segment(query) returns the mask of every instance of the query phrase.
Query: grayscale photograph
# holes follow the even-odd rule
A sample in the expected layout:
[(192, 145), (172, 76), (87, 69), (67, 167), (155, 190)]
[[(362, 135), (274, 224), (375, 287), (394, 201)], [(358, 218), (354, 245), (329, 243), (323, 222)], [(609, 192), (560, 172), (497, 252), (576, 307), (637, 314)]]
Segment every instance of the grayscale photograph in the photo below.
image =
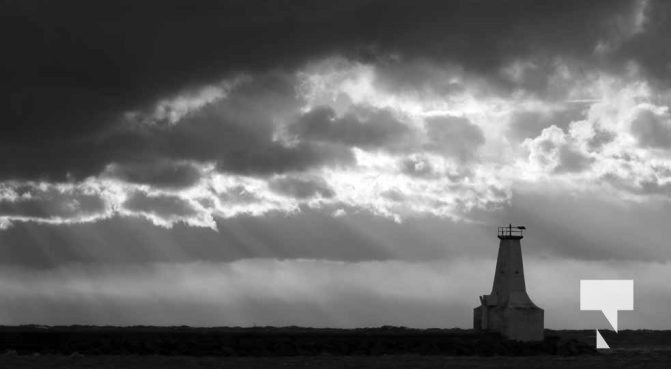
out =
[(0, 0), (0, 368), (67, 369), (334, 368), (670, 368), (671, 360), (671, 0), (633, 0)]

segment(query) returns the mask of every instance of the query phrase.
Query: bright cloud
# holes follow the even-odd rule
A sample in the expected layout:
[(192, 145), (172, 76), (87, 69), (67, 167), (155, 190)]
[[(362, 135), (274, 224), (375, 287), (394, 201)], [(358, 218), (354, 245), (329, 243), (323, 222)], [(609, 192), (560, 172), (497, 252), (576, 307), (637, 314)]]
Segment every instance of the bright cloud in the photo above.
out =
[[(167, 155), (185, 139), (194, 155), (190, 160), (154, 159), (109, 164), (102, 173), (79, 183), (6, 182), (0, 195), (3, 228), (18, 220), (57, 223), (94, 221), (114, 214), (145, 217), (160, 226), (170, 227), (177, 222), (216, 229), (215, 219), (245, 214), (258, 216), (271, 212), (295, 212), (304, 206), (335, 211), (343, 207), (357, 208), (400, 221), (408, 217), (429, 215), (467, 221), (472, 210), (495, 209), (510, 202), (514, 183), (553, 183), (579, 191), (608, 191), (619, 197), (642, 201), (649, 196), (667, 198), (671, 192), (671, 120), (667, 106), (658, 104), (659, 93), (640, 78), (636, 67), (623, 76), (579, 69), (570, 62), (556, 59), (546, 63), (518, 59), (502, 69), (500, 77), (518, 86), (506, 93), (494, 81), (477, 78), (457, 67), (423, 64), (394, 57), (376, 64), (335, 57), (309, 63), (293, 75), (276, 77), (245, 75), (159, 101), (148, 113), (128, 112), (126, 119), (169, 123), (151, 136), (145, 128), (129, 128), (128, 134), (140, 134), (149, 145), (158, 147), (155, 155)], [(422, 84), (394, 81), (388, 71), (390, 67), (427, 70), (450, 81), (447, 87), (426, 80)], [(242, 134), (249, 148), (227, 149), (231, 145), (213, 140), (216, 134)], [(258, 78), (278, 84), (277, 93), (262, 91)], [(264, 174), (238, 172), (256, 160)], [(38, 192), (16, 192), (26, 186)], [(264, 111), (267, 105), (275, 105), (277, 110)], [(234, 138), (222, 136), (228, 143)]]

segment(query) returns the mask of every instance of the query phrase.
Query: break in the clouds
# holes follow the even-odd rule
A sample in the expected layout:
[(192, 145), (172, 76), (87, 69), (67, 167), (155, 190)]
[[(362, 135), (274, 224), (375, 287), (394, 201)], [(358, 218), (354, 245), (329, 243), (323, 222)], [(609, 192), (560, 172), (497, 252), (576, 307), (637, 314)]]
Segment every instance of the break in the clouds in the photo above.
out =
[[(669, 4), (662, 1), (418, 1), (271, 1), (233, 2), (205, 2), (190, 8), (174, 2), (60, 2), (19, 1), (2, 4), (3, 57), (0, 63), (0, 156), (0, 223), (11, 264), (57, 267), (70, 262), (194, 262), (208, 260), (225, 263), (244, 258), (332, 259), (345, 262), (402, 260), (420, 263), (433, 259), (486, 257), (484, 227), (512, 221), (529, 223), (535, 258), (556, 257), (560, 260), (614, 260), (641, 263), (669, 259), (661, 242), (668, 237), (659, 221), (671, 200), (671, 62)], [(159, 278), (166, 270), (155, 268), (152, 275), (137, 278)], [(123, 241), (100, 241), (116, 234), (124, 234)], [(81, 270), (71, 276), (81, 280)]]

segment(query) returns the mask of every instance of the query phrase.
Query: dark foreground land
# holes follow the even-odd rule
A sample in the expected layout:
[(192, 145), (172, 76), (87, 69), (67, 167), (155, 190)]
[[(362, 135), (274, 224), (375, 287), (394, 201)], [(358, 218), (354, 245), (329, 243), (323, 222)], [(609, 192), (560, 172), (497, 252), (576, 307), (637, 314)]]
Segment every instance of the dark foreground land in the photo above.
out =
[(337, 356), (329, 357), (317, 356), (273, 357), (190, 357), (180, 356), (176, 357), (158, 356), (72, 356), (50, 355), (34, 357), (30, 356), (0, 356), (0, 368), (59, 369), (81, 369), (86, 368), (109, 369), (188, 369), (195, 368), (249, 369), (300, 368), (336, 369), (357, 369), (361, 368), (382, 369), (392, 369), (467, 368), (481, 368), (490, 369), (499, 368), (524, 369), (537, 368), (552, 369), (567, 368), (584, 369), (611, 368), (616, 369), (625, 368), (668, 369), (671, 364), (671, 354), (628, 353), (624, 355), (618, 354), (568, 357), (552, 356), (500, 357), (475, 357), (402, 355), (388, 356)]
[(490, 368), (671, 368), (671, 331), (622, 331), (618, 334), (607, 331), (601, 333), (613, 349), (595, 351), (595, 331), (546, 331), (545, 342), (527, 344), (503, 340), (499, 336), (458, 329), (437, 329), (421, 330), (391, 327), (347, 330), (339, 329), (275, 328), (262, 327), (258, 328), (119, 327), (50, 327), (24, 326), (20, 327), (0, 327), (0, 368), (202, 368)]

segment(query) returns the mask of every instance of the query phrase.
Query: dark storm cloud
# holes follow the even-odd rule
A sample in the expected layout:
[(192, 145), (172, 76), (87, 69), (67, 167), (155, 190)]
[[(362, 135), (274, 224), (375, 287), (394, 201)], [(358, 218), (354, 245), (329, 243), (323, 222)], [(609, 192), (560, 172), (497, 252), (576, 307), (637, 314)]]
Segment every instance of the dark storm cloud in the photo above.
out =
[(622, 46), (617, 50), (616, 55), (620, 61), (624, 61), (635, 60), (648, 75), (650, 83), (655, 86), (661, 86), (667, 88), (671, 85), (671, 73), (669, 73), (671, 60), (671, 46), (668, 41), (669, 36), (671, 33), (671, 23), (668, 18), (671, 13), (671, 3), (663, 0), (652, 0), (648, 2), (648, 9), (646, 16), (645, 32), (638, 33), (624, 42)]
[[(662, 73), (670, 60), (671, 48), (663, 41), (667, 35), (669, 6), (660, 1), (575, 2), (523, 1), (471, 2), (425, 3), (413, 9), (406, 9), (405, 15), (399, 18), (401, 26), (388, 32), (390, 40), (380, 37), (375, 51), (385, 50), (384, 44), (396, 52), (391, 58), (376, 58), (381, 86), (402, 91), (409, 89), (434, 92), (442, 96), (449, 96), (465, 89), (464, 79), (476, 85), (475, 92), (486, 95), (506, 95), (519, 90), (552, 100), (566, 98), (568, 86), (552, 78), (566, 66), (583, 76), (591, 70), (606, 70), (622, 74), (633, 60), (646, 70), (656, 67)], [(655, 11), (657, 27), (647, 28), (649, 22), (636, 23)], [(608, 44), (614, 49), (604, 57), (597, 52), (600, 44)], [(396, 13), (402, 5), (393, 3), (380, 18)], [(650, 50), (649, 45), (658, 45), (663, 49), (658, 53)], [(414, 21), (415, 30), (410, 31), (402, 27)], [(645, 55), (652, 63), (640, 60), (638, 55)], [(651, 82), (658, 84), (660, 77)], [(637, 49), (646, 50), (638, 54)], [(508, 69), (516, 63), (516, 68)]]
[(227, 98), (205, 106), (183, 118), (178, 124), (171, 125), (157, 124), (140, 124), (131, 132), (141, 144), (128, 148), (137, 151), (139, 157), (160, 158), (169, 158), (173, 160), (191, 160), (204, 162), (215, 161), (219, 170), (243, 174), (260, 175), (304, 170), (315, 166), (348, 163), (354, 159), (348, 148), (327, 142), (301, 141), (295, 144), (285, 143), (276, 139), (277, 119), (292, 119), (297, 106), (296, 91), (290, 76), (280, 72), (258, 75), (250, 81), (242, 82), (228, 94)]
[[(104, 166), (143, 147), (141, 139), (133, 135), (109, 138), (123, 112), (145, 108), (180, 91), (216, 81), (240, 71), (290, 70), (313, 58), (333, 54), (373, 61), (395, 53), (411, 59), (418, 58), (434, 61), (448, 61), (486, 77), (498, 76), (500, 67), (513, 60), (539, 54), (551, 60), (552, 56), (589, 57), (600, 39), (609, 34), (610, 21), (616, 16), (628, 16), (636, 4), (622, 1), (495, 1), (422, 1), (411, 4), (401, 1), (246, 1), (202, 2), (197, 6), (185, 6), (180, 2), (106, 2), (70, 1), (66, 2), (15, 1), (2, 4), (3, 21), (0, 26), (4, 57), (0, 60), (1, 99), (0, 156), (13, 158), (0, 163), (0, 178), (80, 178), (100, 172)], [(260, 148), (267, 153), (244, 158), (240, 164), (231, 156), (225, 158), (223, 169), (255, 172), (249, 167), (251, 161), (260, 160), (259, 171), (269, 171), (285, 162), (297, 161), (286, 166), (308, 167), (321, 160), (297, 159), (302, 155), (325, 156), (333, 154), (327, 148), (308, 145), (295, 150), (280, 146), (267, 145)], [(658, 21), (661, 16), (654, 8), (651, 31), (628, 40), (621, 54), (634, 59), (641, 54), (644, 67), (657, 74), (664, 69), (650, 54), (651, 50), (667, 55), (668, 47), (661, 37), (669, 24)], [(637, 53), (644, 42), (660, 42), (644, 53)], [(192, 155), (204, 159), (209, 148), (206, 144), (201, 155)], [(276, 156), (282, 158), (280, 164), (270, 159)]]
[(425, 92), (432, 92), (441, 96), (451, 96), (465, 91), (466, 87), (462, 81), (454, 77), (462, 77), (465, 71), (461, 66), (442, 63), (438, 64), (426, 59), (415, 60), (411, 61), (402, 59), (381, 59), (376, 61), (376, 81), (378, 86), (383, 89), (393, 91), (398, 91), (417, 90)]
[(433, 117), (425, 119), (425, 125), (430, 143), (427, 145), (427, 149), (444, 153), (451, 155), (463, 160), (471, 158), (477, 148), (485, 143), (485, 139), (482, 130), (465, 117), (447, 116)]
[(332, 165), (347, 164), (353, 162), (353, 156), (349, 150), (343, 147), (335, 145), (307, 143), (302, 143), (295, 146), (286, 146), (282, 144), (274, 144), (270, 146), (258, 148), (254, 151), (250, 150), (230, 151), (222, 158), (218, 167), (221, 170), (244, 174), (261, 174), (282, 173), (292, 171), (300, 171), (322, 165)]
[(133, 192), (123, 204), (123, 208), (136, 212), (152, 214), (156, 215), (162, 218), (181, 217), (188, 217), (196, 214), (197, 212), (189, 202), (177, 196), (169, 195), (150, 195), (140, 192)]
[(329, 198), (334, 196), (334, 192), (323, 179), (319, 179), (287, 177), (283, 178), (278, 178), (273, 180), (269, 183), (269, 187), (276, 192), (294, 197), (300, 199), (310, 198), (318, 195), (325, 198)]
[(201, 174), (199, 169), (192, 164), (184, 163), (175, 163), (164, 161), (156, 162), (143, 162), (123, 164), (112, 164), (106, 169), (106, 174), (130, 183), (147, 184), (162, 188), (182, 188), (189, 187), (195, 184), (199, 181)]
[[(353, 157), (348, 147), (327, 142), (302, 141), (295, 144), (289, 144), (275, 139), (277, 118), (292, 119), (297, 105), (293, 82), (285, 73), (260, 74), (252, 79), (239, 84), (223, 99), (207, 104), (187, 114), (178, 122), (174, 124), (154, 119), (153, 109), (149, 108), (139, 113), (124, 124), (93, 141), (81, 141), (79, 148), (86, 148), (87, 155), (82, 155), (81, 160), (90, 165), (88, 174), (93, 174), (96, 166), (101, 170), (108, 164), (105, 174), (130, 182), (169, 188), (183, 188), (195, 184), (201, 175), (200, 170), (195, 166), (196, 162), (214, 162), (219, 170), (254, 175), (281, 173), (294, 170), (298, 171), (321, 165), (352, 163)], [(47, 165), (59, 157), (55, 149), (53, 155), (45, 159)], [(32, 171), (42, 167), (42, 163), (36, 167), (26, 169)]]
[(354, 112), (350, 112), (341, 117), (336, 116), (335, 111), (329, 107), (318, 107), (306, 113), (294, 124), (290, 128), (291, 132), (301, 137), (314, 140), (341, 143), (346, 145), (362, 147), (381, 147), (400, 141), (405, 134), (409, 133), (409, 128), (394, 117), (392, 113), (386, 110), (359, 108)]

